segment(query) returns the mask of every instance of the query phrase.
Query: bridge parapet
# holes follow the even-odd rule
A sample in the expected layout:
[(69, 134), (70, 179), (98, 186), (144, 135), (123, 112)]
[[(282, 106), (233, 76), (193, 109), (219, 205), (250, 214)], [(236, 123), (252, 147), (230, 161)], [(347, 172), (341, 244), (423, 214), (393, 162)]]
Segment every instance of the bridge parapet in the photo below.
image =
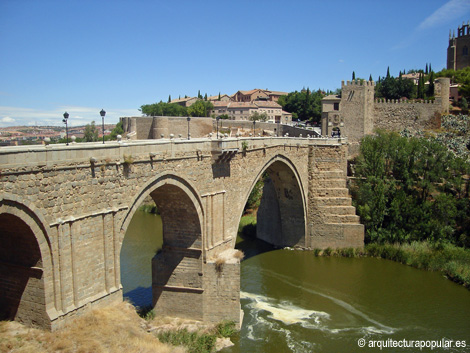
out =
[(123, 142), (92, 143), (81, 143), (67, 146), (61, 145), (15, 146), (0, 148), (0, 166), (1, 170), (13, 168), (40, 167), (50, 167), (65, 164), (81, 165), (93, 163), (125, 163), (131, 158), (147, 159), (151, 157), (174, 158), (183, 154), (203, 152), (216, 154), (223, 150), (242, 150), (245, 142), (248, 150), (281, 146), (288, 147), (302, 147), (315, 146), (342, 145), (348, 142), (347, 138), (304, 138), (282, 137), (259, 137), (233, 138), (213, 139), (207, 138), (186, 140), (182, 139), (136, 140)]

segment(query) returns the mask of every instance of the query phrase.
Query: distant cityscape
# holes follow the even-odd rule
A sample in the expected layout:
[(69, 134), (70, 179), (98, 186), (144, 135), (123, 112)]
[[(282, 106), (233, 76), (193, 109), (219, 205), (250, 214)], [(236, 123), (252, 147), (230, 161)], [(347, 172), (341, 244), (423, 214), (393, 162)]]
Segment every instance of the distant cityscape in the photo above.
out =
[[(0, 127), (0, 146), (10, 146), (32, 144), (42, 144), (45, 138), (50, 138), (51, 141), (58, 140), (66, 136), (65, 126), (61, 127), (57, 126), (12, 126), (8, 127)], [(80, 138), (84, 138), (84, 133), (85, 125), (81, 126), (69, 127), (68, 130), (69, 139), (73, 136)], [(109, 135), (116, 125), (114, 124), (105, 124), (104, 127), (105, 128), (104, 135)], [(101, 125), (97, 125), (99, 132), (99, 137), (103, 137)]]

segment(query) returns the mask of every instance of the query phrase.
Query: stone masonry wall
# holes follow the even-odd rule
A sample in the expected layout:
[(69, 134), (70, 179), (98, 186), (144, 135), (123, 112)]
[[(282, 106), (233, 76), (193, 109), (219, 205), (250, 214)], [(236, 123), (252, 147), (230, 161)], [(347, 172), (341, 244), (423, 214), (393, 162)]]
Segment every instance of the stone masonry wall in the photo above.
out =
[(379, 100), (375, 102), (373, 112), (375, 129), (382, 129), (392, 131), (400, 131), (405, 128), (418, 130), (438, 128), (440, 125), (440, 104), (431, 102), (411, 103), (394, 101), (383, 102)]
[[(188, 126), (187, 117), (173, 117), (160, 116), (156, 117), (124, 117), (120, 119), (123, 124), (124, 132), (129, 134), (133, 140), (156, 139), (161, 139), (162, 135), (168, 139), (172, 133), (176, 139), (180, 134), (182, 138), (187, 139), (188, 133)], [(189, 133), (192, 138), (205, 137), (212, 132), (213, 118), (197, 117), (192, 117), (189, 123)]]
[[(254, 185), (261, 175), (273, 165), (283, 166), (277, 170), (292, 179), (300, 207), (297, 212), (303, 213), (305, 234), (298, 242), (303, 246), (324, 246), (329, 242), (312, 242), (313, 236), (327, 238), (337, 236), (329, 231), (323, 235), (318, 230), (313, 234), (312, 225), (351, 223), (355, 219), (339, 216), (342, 206), (332, 210), (332, 217), (319, 206), (324, 202), (331, 202), (332, 192), (348, 200), (347, 189), (334, 184), (345, 182), (346, 161), (344, 140), (280, 138), (254, 138), (250, 139), (196, 140), (150, 140), (125, 143), (109, 142), (104, 145), (89, 143), (82, 144), (4, 148), (0, 150), (0, 214), (18, 215), (30, 228), (38, 243), (42, 258), (46, 320), (50, 328), (57, 329), (71, 317), (91, 307), (122, 299), (120, 279), (120, 255), (122, 243), (128, 224), (142, 201), (150, 195), (158, 199), (175, 197), (183, 203), (180, 209), (188, 207), (185, 219), (194, 219), (195, 229), (189, 230), (195, 240), (172, 253), (191, 251), (191, 255), (185, 256), (173, 267), (182, 269), (169, 274), (178, 282), (164, 293), (167, 299), (157, 303), (168, 308), (175, 305), (174, 298), (181, 294), (181, 301), (195, 308), (188, 316), (197, 312), (206, 314), (207, 297), (205, 285), (209, 283), (224, 283), (213, 278), (210, 270), (205, 270), (205, 264), (223, 251), (234, 247), (239, 223), (247, 199)], [(340, 247), (356, 246), (359, 241), (346, 233), (350, 226), (342, 226), (343, 234), (333, 242)], [(224, 151), (232, 151), (232, 159), (228, 162), (217, 162)], [(198, 266), (186, 276), (183, 270)], [(335, 171), (333, 181), (328, 173), (329, 168)], [(163, 247), (176, 246), (169, 240)], [(238, 276), (235, 267), (229, 277)], [(234, 310), (230, 309), (226, 316), (234, 315)], [(195, 279), (202, 273), (202, 283)], [(170, 190), (179, 190), (173, 197)], [(200, 255), (193, 254), (199, 247)], [(284, 195), (291, 194), (279, 188)], [(182, 292), (179, 287), (190, 288)]]

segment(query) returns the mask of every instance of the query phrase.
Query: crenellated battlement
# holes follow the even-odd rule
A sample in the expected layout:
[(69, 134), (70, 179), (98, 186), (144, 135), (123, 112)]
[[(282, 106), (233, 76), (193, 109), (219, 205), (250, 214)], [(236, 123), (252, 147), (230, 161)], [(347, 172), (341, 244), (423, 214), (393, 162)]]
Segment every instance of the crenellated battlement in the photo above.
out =
[(430, 105), (437, 104), (441, 104), (436, 102), (435, 100), (418, 100), (398, 99), (394, 99), (376, 98), (374, 102), (376, 104), (387, 104), (400, 105), (400, 104), (408, 107), (413, 104), (432, 104)]
[(342, 87), (346, 85), (347, 86), (366, 86), (375, 87), (375, 82), (373, 81), (357, 80), (351, 81), (347, 80), (345, 85), (345, 81), (342, 81)]

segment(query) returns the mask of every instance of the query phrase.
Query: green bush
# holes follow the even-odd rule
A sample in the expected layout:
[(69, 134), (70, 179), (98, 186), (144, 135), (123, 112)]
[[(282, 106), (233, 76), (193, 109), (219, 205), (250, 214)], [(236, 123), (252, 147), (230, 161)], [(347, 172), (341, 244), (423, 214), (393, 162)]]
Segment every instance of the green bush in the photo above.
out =
[(196, 332), (190, 332), (186, 329), (175, 331), (170, 331), (158, 334), (158, 339), (162, 342), (171, 344), (175, 346), (183, 346), (187, 348), (189, 352), (194, 353), (208, 353), (212, 352), (215, 345), (216, 337), (215, 335), (204, 334), (200, 334)]

